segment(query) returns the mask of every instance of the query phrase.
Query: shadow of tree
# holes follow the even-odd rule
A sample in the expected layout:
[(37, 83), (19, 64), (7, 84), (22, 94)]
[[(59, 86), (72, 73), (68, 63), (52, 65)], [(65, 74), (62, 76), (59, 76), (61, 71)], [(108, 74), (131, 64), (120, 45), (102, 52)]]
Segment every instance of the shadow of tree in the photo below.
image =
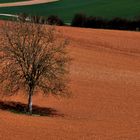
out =
[[(10, 111), (15, 113), (24, 114), (28, 114), (27, 109), (27, 105), (23, 103), (10, 101), (0, 101), (0, 109), (3, 110)], [(41, 107), (39, 106), (33, 105), (33, 108), (32, 115), (47, 116), (52, 117), (56, 117), (54, 116), (59, 117), (64, 117), (64, 114), (59, 113), (58, 111), (52, 108)]]

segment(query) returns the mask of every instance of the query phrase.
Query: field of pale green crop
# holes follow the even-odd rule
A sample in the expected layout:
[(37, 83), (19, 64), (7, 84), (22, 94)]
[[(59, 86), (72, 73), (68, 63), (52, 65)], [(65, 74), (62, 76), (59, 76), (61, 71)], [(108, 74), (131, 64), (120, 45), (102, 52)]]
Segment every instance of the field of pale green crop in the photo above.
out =
[(17, 13), (27, 13), (31, 15), (40, 15), (44, 16), (53, 15), (57, 15), (62, 18), (65, 22), (70, 22), (75, 13), (83, 13), (89, 15), (96, 16), (100, 16), (106, 18), (120, 17), (127, 18), (131, 18), (140, 17), (140, 0), (59, 0), (61, 1), (46, 4), (42, 4), (27, 6), (0, 8), (0, 13), (16, 14)]

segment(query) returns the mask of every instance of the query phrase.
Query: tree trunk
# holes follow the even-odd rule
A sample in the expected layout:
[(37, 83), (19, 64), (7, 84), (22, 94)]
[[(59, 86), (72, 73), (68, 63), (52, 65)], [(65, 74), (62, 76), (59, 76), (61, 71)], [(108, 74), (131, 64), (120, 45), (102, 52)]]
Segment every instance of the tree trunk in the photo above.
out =
[(29, 91), (28, 102), (28, 111), (31, 116), (32, 112), (32, 90)]

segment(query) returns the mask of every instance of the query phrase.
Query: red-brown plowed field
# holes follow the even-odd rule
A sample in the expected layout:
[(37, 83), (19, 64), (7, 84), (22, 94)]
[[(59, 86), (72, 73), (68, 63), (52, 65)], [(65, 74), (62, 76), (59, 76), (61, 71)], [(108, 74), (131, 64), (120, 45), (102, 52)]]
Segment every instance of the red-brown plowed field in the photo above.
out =
[[(69, 49), (70, 55), (72, 56), (73, 60), (71, 67), (71, 89), (73, 96), (69, 99), (57, 99), (53, 97), (45, 98), (39, 95), (34, 97), (33, 102), (36, 105), (53, 108), (64, 114), (64, 117), (48, 117), (30, 116), (22, 115), (0, 110), (0, 140), (140, 140), (140, 33), (123, 31), (85, 29), (66, 27), (59, 27), (71, 41)], [(7, 100), (18, 101), (26, 103), (26, 97), (13, 97), (9, 99), (2, 99)]]

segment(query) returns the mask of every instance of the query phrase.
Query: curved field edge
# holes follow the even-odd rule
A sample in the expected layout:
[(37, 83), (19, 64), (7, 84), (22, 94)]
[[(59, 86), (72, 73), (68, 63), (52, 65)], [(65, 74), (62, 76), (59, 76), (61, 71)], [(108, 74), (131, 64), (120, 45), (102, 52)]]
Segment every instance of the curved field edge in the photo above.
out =
[(83, 0), (60, 0), (60, 1), (47, 4), (42, 4), (27, 6), (18, 7), (14, 7), (0, 8), (0, 13), (9, 13), (13, 14), (18, 13), (23, 13), (23, 12), (34, 15), (46, 16), (51, 15), (57, 15), (61, 17), (65, 22), (70, 22), (75, 13), (84, 13), (88, 15), (95, 16), (100, 16), (106, 18), (120, 17), (125, 18), (129, 18), (131, 19), (140, 16), (140, 1), (135, 0), (120, 0), (116, 1), (108, 0), (107, 1), (103, 0), (91, 0), (87, 1)]

